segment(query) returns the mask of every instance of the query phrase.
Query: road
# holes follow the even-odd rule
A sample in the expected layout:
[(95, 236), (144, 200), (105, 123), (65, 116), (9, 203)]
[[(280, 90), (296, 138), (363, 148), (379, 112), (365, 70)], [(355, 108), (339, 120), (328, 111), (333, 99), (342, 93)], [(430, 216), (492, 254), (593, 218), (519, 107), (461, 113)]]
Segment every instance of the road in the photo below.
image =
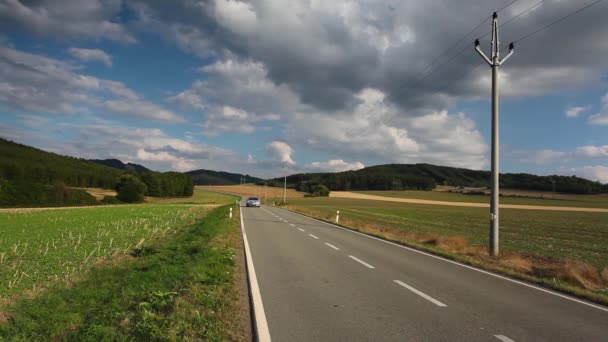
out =
[(588, 303), (511, 280), (437, 257), (350, 231), (277, 208), (263, 206), (259, 208), (242, 208), (243, 223), (257, 280), (253, 287), (258, 287), (270, 337), (276, 341), (608, 341), (608, 308)]

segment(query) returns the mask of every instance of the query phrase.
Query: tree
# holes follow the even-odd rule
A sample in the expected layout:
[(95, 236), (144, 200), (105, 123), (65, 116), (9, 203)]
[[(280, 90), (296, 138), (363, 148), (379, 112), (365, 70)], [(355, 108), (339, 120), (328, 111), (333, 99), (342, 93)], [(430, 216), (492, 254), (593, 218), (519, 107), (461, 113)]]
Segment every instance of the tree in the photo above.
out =
[(127, 174), (120, 177), (120, 180), (116, 187), (117, 193), (118, 191), (117, 197), (120, 201), (125, 202), (133, 203), (138, 202), (143, 202), (145, 193), (146, 193), (147, 189), (146, 185), (142, 182), (134, 175)]
[(325, 185), (320, 184), (315, 186), (312, 189), (312, 195), (314, 196), (325, 197), (329, 196), (330, 191), (329, 190)]

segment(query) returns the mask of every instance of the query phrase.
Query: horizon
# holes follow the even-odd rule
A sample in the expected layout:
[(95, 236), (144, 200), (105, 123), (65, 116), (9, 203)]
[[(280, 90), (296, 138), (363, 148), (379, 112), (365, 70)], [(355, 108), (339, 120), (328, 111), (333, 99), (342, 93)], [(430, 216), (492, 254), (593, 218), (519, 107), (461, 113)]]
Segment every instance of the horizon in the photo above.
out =
[[(74, 3), (45, 1), (32, 4), (15, 1), (0, 8), (0, 136), (47, 151), (88, 159), (116, 159), (160, 171), (216, 170), (251, 175), (264, 179), (297, 173), (338, 172), (385, 164), (427, 164), (481, 170), (490, 169), (490, 69), (478, 67), (481, 60), (474, 51), (473, 40), (480, 37), (483, 50), (488, 50), (489, 15), (507, 1), (493, 0), (483, 4), (416, 1), (405, 5), (389, 1), (334, 2), (328, 3), (264, 0), (249, 2), (218, 0), (198, 5), (191, 1), (173, 2), (117, 1), (100, 6), (96, 0)], [(540, 32), (536, 30), (594, 1), (546, 3), (531, 7), (536, 1), (522, 0), (498, 12), (502, 47), (517, 39), (514, 56), (500, 69), (500, 173), (576, 176), (608, 184), (608, 47), (602, 35), (608, 28), (608, 5), (602, 2)]]

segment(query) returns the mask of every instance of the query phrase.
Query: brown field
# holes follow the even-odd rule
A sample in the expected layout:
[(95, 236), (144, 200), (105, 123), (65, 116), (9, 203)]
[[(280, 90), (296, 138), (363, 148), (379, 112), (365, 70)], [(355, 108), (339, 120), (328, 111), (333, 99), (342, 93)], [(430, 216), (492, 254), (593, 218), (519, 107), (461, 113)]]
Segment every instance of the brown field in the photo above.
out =
[[(214, 192), (225, 193), (243, 196), (255, 196), (260, 198), (263, 202), (265, 198), (269, 201), (283, 198), (283, 188), (270, 187), (266, 187), (254, 185), (232, 185), (230, 186), (195, 186), (196, 189), (201, 189)], [(287, 189), (287, 198), (304, 198), (305, 193), (296, 191), (292, 189)]]
[[(420, 204), (437, 205), (451, 206), (472, 207), (489, 208), (489, 204), (485, 203), (464, 202), (446, 201), (423, 199), (396, 197), (382, 196), (376, 195), (382, 192), (374, 192), (374, 195), (370, 194), (349, 192), (345, 191), (334, 191), (330, 193), (330, 197), (337, 198), (341, 198), (360, 199), (382, 201)], [(608, 209), (604, 208), (592, 208), (580, 207), (558, 206), (530, 205), (508, 204), (504, 204), (500, 203), (500, 208), (511, 209), (540, 210), (567, 211), (594, 212), (608, 212)]]

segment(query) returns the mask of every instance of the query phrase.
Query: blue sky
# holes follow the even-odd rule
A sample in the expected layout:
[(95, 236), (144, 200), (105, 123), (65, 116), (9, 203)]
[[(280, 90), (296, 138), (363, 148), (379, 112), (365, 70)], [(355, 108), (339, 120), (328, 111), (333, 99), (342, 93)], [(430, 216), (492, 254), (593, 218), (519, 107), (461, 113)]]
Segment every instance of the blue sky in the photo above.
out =
[[(455, 46), (465, 34), (509, 0), (492, 0), (480, 5), (475, 1), (329, 1), (254, 0), (246, 2), (228, 0), (138, 1), (106, 0), (40, 1), (0, 0), (0, 136), (60, 154), (91, 158), (116, 158), (160, 170), (214, 169), (269, 177), (291, 172), (340, 171), (387, 163), (426, 163), (489, 170), (490, 128), (490, 68), (476, 67), (480, 60), (471, 43), (490, 29), (490, 19)], [(501, 172), (575, 175), (608, 183), (608, 44), (606, 40), (608, 5), (603, 2), (516, 44), (516, 53), (501, 69)], [(502, 23), (524, 13), (500, 29), (503, 46), (594, 1), (567, 2), (547, 1), (529, 11), (537, 1), (519, 0), (498, 13)], [(481, 42), (485, 52), (489, 49), (487, 38)]]

